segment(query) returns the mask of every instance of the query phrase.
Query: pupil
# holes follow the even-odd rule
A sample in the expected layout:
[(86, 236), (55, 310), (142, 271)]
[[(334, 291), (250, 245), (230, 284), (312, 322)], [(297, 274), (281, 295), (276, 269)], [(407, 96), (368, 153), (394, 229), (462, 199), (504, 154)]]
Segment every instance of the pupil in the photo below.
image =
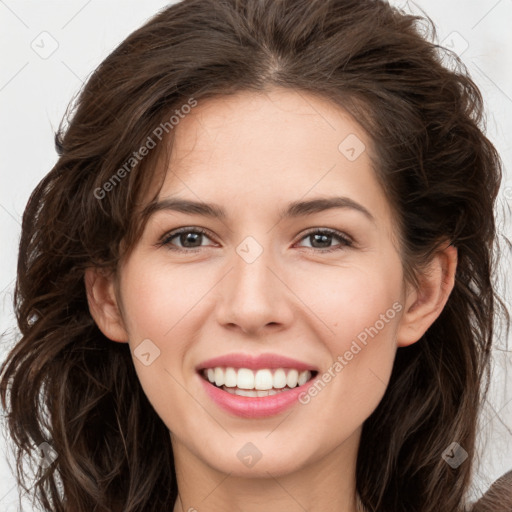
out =
[[(318, 242), (321, 244), (323, 243), (326, 244), (327, 248), (329, 246), (330, 238), (331, 235), (321, 234), (315, 234), (313, 235), (315, 243)], [(313, 246), (315, 246), (314, 243)]]
[[(192, 246), (195, 247), (194, 242), (196, 242), (200, 240), (201, 234), (197, 233), (186, 233), (181, 235), (181, 237), (180, 241), (182, 245), (190, 247), (191, 246), (186, 244), (190, 243), (188, 242), (192, 243)], [(199, 245), (200, 247), (200, 242)]]

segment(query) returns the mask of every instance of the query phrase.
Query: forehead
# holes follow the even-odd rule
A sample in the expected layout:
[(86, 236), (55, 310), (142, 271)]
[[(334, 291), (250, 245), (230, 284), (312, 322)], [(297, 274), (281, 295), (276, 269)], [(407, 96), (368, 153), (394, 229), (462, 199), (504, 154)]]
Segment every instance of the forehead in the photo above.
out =
[(368, 145), (368, 138), (360, 126), (341, 108), (325, 99), (300, 91), (279, 88), (263, 92), (243, 91), (232, 95), (210, 98), (199, 102), (198, 106), (181, 120), (175, 134), (174, 163), (186, 158), (189, 163), (195, 156), (199, 160), (203, 157), (202, 152), (206, 152), (212, 157), (229, 149), (229, 155), (223, 154), (223, 158), (230, 156), (232, 161), (237, 159), (247, 161), (257, 157), (257, 162), (271, 159), (282, 168), (283, 160), (292, 161), (299, 156), (307, 160), (320, 158), (337, 160), (340, 155), (339, 145), (351, 134), (353, 142), (358, 142), (358, 150), (363, 149), (363, 138)]
[(389, 205), (375, 175), (370, 153), (372, 142), (366, 133), (350, 115), (330, 101), (305, 92), (285, 89), (275, 89), (265, 92), (244, 91), (233, 95), (206, 99), (181, 118), (175, 129), (171, 153), (159, 198), (174, 195), (207, 202), (223, 203), (228, 209), (236, 204), (235, 198), (243, 195), (245, 206), (256, 212), (273, 205), (278, 210), (283, 204), (309, 196), (343, 195), (368, 206), (377, 216), (389, 214)]

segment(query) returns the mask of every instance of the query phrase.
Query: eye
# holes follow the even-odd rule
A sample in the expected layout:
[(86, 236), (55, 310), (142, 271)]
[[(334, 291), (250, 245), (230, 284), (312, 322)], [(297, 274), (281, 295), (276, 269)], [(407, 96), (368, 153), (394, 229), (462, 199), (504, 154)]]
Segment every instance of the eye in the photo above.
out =
[[(163, 236), (158, 245), (167, 247), (171, 250), (182, 252), (197, 252), (193, 249), (197, 249), (204, 246), (201, 242), (206, 238), (211, 240), (207, 231), (201, 228), (184, 227), (173, 231)], [(175, 245), (177, 241), (179, 245)]]
[[(344, 249), (345, 248), (353, 246), (353, 242), (347, 235), (335, 230), (327, 228), (319, 229), (317, 228), (307, 233), (301, 240), (310, 239), (311, 242), (310, 249), (319, 249), (320, 252), (331, 252)], [(333, 239), (339, 241), (338, 245), (332, 246), (331, 244)]]
[[(179, 252), (197, 252), (202, 247), (209, 246), (209, 244), (203, 244), (205, 239), (212, 240), (209, 232), (201, 228), (183, 227), (170, 232), (164, 235), (157, 245), (161, 246), (165, 246), (171, 250)], [(310, 240), (311, 245), (307, 246), (301, 246), (324, 253), (331, 252), (354, 246), (350, 237), (336, 230), (328, 228), (316, 229), (310, 231), (303, 236), (301, 240)], [(338, 245), (332, 245), (333, 240), (338, 241)]]

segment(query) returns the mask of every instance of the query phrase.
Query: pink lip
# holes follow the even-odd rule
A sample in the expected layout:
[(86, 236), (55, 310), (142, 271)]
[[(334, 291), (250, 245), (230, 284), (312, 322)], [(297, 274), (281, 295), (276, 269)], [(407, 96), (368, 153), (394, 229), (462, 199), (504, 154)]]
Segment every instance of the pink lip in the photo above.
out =
[(300, 402), (298, 398), (301, 393), (306, 392), (308, 387), (314, 383), (316, 379), (313, 378), (301, 386), (266, 397), (246, 397), (231, 394), (217, 387), (200, 376), (198, 376), (208, 396), (218, 405), (225, 410), (237, 416), (245, 418), (261, 418), (279, 414), (294, 404)]
[(248, 354), (241, 354), (234, 353), (213, 358), (199, 364), (196, 368), (197, 372), (205, 368), (222, 367), (247, 368), (254, 370), (263, 369), (290, 368), (302, 371), (308, 370), (313, 371), (318, 371), (315, 367), (300, 361), (283, 356), (269, 353), (252, 356)]

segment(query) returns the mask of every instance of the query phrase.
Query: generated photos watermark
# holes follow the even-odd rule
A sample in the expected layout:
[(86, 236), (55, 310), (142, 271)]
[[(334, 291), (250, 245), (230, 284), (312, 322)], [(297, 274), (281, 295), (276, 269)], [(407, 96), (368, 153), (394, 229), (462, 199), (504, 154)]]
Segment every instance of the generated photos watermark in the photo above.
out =
[(96, 188), (93, 193), (96, 199), (101, 200), (119, 184), (131, 171), (135, 167), (148, 155), (150, 151), (156, 147), (157, 143), (162, 140), (164, 136), (172, 131), (186, 115), (190, 113), (193, 107), (197, 106), (198, 102), (194, 98), (190, 98), (187, 103), (181, 106), (180, 109), (175, 109), (174, 114), (166, 121), (159, 124), (147, 138), (144, 144), (138, 150), (133, 152), (126, 162), (100, 187)]
[(319, 392), (323, 390), (327, 384), (341, 372), (368, 343), (369, 338), (373, 339), (403, 308), (402, 304), (397, 301), (384, 314), (380, 314), (379, 319), (371, 326), (367, 327), (358, 334), (351, 344), (349, 349), (342, 355), (339, 355), (329, 368), (323, 374), (318, 376), (313, 384), (305, 391), (299, 394), (298, 400), (301, 404), (305, 405), (309, 403), (313, 397), (317, 396)]

